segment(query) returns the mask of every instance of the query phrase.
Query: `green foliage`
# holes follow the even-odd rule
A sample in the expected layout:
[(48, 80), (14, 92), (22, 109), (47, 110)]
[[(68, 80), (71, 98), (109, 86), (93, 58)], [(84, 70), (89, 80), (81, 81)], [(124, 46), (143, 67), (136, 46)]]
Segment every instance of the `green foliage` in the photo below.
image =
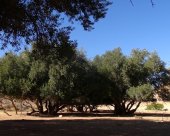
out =
[(163, 104), (157, 103), (151, 103), (149, 106), (148, 104), (146, 110), (163, 110), (164, 106)]
[(2, 94), (15, 97), (21, 97), (22, 95), (22, 82), (26, 77), (27, 74), (29, 70), (28, 66), (25, 61), (24, 58), (21, 58), (16, 55), (15, 55), (12, 53), (8, 53), (7, 55), (0, 60), (0, 89)]
[[(101, 56), (97, 56), (94, 60), (94, 64), (98, 69), (99, 72), (105, 74), (106, 77), (108, 77), (111, 83), (108, 92), (109, 90), (110, 97), (114, 103), (115, 111), (116, 114), (126, 114), (135, 112), (136, 110), (139, 106), (142, 101), (145, 101), (152, 100), (154, 92), (155, 86), (156, 85), (162, 84), (161, 75), (160, 73), (164, 72), (165, 68), (164, 64), (156, 53), (150, 53), (146, 50), (142, 50), (136, 49), (132, 50), (132, 52), (130, 56), (126, 56), (122, 53), (120, 48), (118, 48), (108, 52)], [(132, 109), (134, 104), (135, 104), (138, 103), (136, 107), (137, 108)], [(155, 75), (160, 75), (159, 78), (155, 78)]]
[[(10, 53), (0, 59), (0, 94), (16, 98), (30, 99), (36, 102), (37, 107), (40, 113), (47, 114), (55, 114), (67, 105), (75, 105), (79, 111), (93, 111), (97, 105), (104, 104), (112, 104), (115, 108), (115, 114), (133, 114), (137, 109), (142, 101), (148, 101), (152, 100), (156, 89), (164, 84), (163, 79), (165, 71), (164, 63), (159, 58), (156, 53), (150, 53), (145, 50), (133, 50), (131, 56), (125, 56), (122, 52), (120, 47), (101, 56), (97, 56), (93, 61), (89, 61), (86, 57), (83, 52), (76, 51), (73, 43), (68, 39), (64, 39), (67, 40), (62, 42), (63, 46), (53, 46), (47, 45), (44, 54), (37, 51), (44, 51), (39, 49), (40, 46), (34, 43), (32, 50), (22, 52), (21, 54), (17, 55)], [(65, 55), (66, 51), (70, 54)]]
[(149, 84), (143, 84), (143, 85), (135, 87), (130, 87), (127, 92), (127, 94), (130, 98), (131, 99), (135, 100), (136, 101), (143, 101), (150, 100), (152, 98), (153, 94), (153, 87)]
[[(76, 94), (73, 90), (78, 90), (78, 86), (75, 82), (81, 73), (80, 71), (76, 72), (75, 69), (79, 69), (77, 63), (75, 51), (76, 45), (77, 45), (75, 41), (71, 41), (69, 35), (72, 30), (72, 27), (62, 27), (63, 19), (68, 18), (68, 21), (72, 23), (76, 21), (79, 21), (85, 30), (90, 30), (93, 28), (93, 24), (102, 18), (104, 18), (108, 7), (111, 3), (107, 0), (96, 1), (94, 0), (85, 1), (77, 0), (79, 1), (65, 0), (60, 1), (52, 0), (25, 0), (27, 1), (19, 0), (15, 0), (7, 2), (6, 0), (0, 0), (0, 16), (1, 20), (0, 27), (0, 38), (2, 43), (1, 47), (4, 48), (10, 44), (18, 49), (21, 43), (25, 43), (28, 44), (33, 43), (33, 49), (29, 52), (25, 52), (16, 57), (18, 59), (22, 59), (26, 61), (21, 68), (19, 63), (14, 61), (14, 63), (9, 65), (4, 63), (1, 68), (1, 87), (2, 93), (9, 95), (13, 95), (17, 93), (23, 97), (32, 99), (37, 101), (37, 108), (43, 112), (43, 104), (45, 101), (47, 112), (53, 111), (56, 112), (61, 108), (56, 108), (67, 101), (70, 102), (72, 98), (77, 97), (73, 95)], [(62, 18), (63, 14), (65, 18)]]
[(11, 44), (16, 47), (25, 39), (25, 42), (28, 43), (35, 41), (44, 45), (47, 45), (44, 43), (60, 43), (63, 33), (67, 33), (71, 31), (70, 27), (61, 28), (60, 26), (63, 19), (61, 16), (63, 15), (71, 22), (79, 21), (81, 23), (85, 30), (91, 30), (94, 23), (98, 21), (99, 19), (104, 18), (107, 10), (108, 5), (110, 5), (109, 0), (99, 0), (101, 1), (92, 0), (84, 1), (80, 0), (76, 1), (70, 0), (64, 0), (60, 1), (52, 0), (12, 0), (8, 1), (4, 0), (0, 0), (0, 16), (1, 20), (0, 27), (0, 34), (1, 32), (0, 38), (3, 42), (2, 46), (3, 48)]

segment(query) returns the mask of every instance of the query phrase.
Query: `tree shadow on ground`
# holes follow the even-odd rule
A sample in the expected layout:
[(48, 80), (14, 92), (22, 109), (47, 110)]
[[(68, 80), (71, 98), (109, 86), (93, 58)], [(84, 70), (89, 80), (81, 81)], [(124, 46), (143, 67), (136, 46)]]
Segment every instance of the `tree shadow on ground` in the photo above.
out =
[(18, 120), (0, 121), (0, 135), (3, 136), (153, 136), (169, 136), (170, 132), (170, 122), (157, 122), (142, 120), (130, 120), (102, 119), (86, 119), (88, 120), (82, 119), (57, 119), (53, 120)]
[(154, 113), (136, 113), (133, 115), (136, 115), (146, 117), (144, 116), (151, 117), (170, 117), (170, 114), (163, 111), (162, 110), (162, 114), (161, 112), (157, 113), (153, 112)]
[[(92, 112), (88, 113), (87, 111), (87, 113), (83, 112), (85, 113), (81, 112), (67, 112), (67, 113), (65, 112), (61, 113), (63, 112), (57, 114), (57, 116), (62, 115), (62, 116), (67, 117), (129, 117), (138, 116), (147, 117), (145, 116), (150, 117), (170, 117), (170, 114), (163, 111), (161, 114), (161, 112), (157, 113), (153, 112), (154, 113), (143, 113), (139, 112), (141, 113), (138, 112), (134, 114), (126, 115), (115, 115), (114, 112), (107, 112), (103, 111), (105, 112), (96, 112), (98, 113)], [(40, 115), (42, 117), (56, 117), (56, 116), (42, 115)], [(38, 115), (40, 114), (35, 115), (38, 116), (40, 116)]]

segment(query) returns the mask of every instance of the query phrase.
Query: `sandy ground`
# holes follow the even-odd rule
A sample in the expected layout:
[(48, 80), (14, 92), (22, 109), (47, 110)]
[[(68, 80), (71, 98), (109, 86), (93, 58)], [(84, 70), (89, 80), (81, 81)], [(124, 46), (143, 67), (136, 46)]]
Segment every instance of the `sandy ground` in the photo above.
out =
[(164, 112), (165, 111), (151, 111), (149, 112), (145, 110), (146, 104), (141, 105), (136, 116), (132, 117), (117, 117), (109, 116), (99, 117), (95, 116), (91, 117), (75, 117), (71, 116), (67, 117), (68, 116), (58, 117), (39, 117), (27, 116), (26, 113), (15, 115), (15, 112), (8, 112), (13, 116), (7, 116), (4, 112), (0, 111), (0, 136), (88, 136), (144, 136), (170, 136), (170, 111), (169, 113), (170, 103), (167, 104), (168, 111)]
[(0, 116), (1, 116), (0, 127), (0, 136), (153, 136), (169, 136), (170, 132), (170, 122), (168, 121), (163, 121), (158, 117), (151, 118), (143, 117), (145, 118), (131, 117), (66, 117), (58, 118), (60, 117), (49, 118), (45, 117), (45, 118), (34, 117), (22, 115), (15, 115), (8, 117), (5, 115), (1, 113)]

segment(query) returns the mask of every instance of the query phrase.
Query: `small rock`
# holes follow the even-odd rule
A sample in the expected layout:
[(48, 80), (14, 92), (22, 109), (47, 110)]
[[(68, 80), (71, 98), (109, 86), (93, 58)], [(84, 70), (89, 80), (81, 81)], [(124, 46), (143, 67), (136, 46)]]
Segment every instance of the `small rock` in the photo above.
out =
[(62, 118), (64, 116), (60, 115), (59, 114), (59, 118)]

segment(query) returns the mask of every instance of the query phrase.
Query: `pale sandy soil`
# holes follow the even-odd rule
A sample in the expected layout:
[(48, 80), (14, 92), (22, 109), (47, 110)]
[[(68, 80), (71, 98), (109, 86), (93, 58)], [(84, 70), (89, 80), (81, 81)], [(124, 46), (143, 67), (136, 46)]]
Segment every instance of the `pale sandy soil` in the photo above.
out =
[[(141, 105), (138, 111), (139, 114), (133, 117), (115, 117), (111, 116), (107, 117), (83, 117), (63, 116), (62, 118), (58, 117), (41, 117), (27, 116), (26, 113), (21, 114), (20, 112), (16, 116), (14, 112), (8, 112), (13, 116), (7, 116), (4, 112), (0, 111), (0, 136), (88, 136), (144, 136), (170, 136), (170, 104), (168, 103), (165, 108), (169, 109), (166, 112), (162, 111), (151, 111), (149, 112), (145, 110), (146, 104)], [(154, 113), (153, 115), (147, 113)], [(102, 107), (107, 108), (108, 107)]]
[(112, 115), (108, 116), (101, 116), (103, 117), (95, 116), (97, 117), (93, 116), (86, 117), (82, 116), (83, 117), (79, 116), (66, 116), (58, 117), (60, 116), (52, 117), (46, 117), (30, 116), (26, 115), (26, 113), (20, 114), (19, 112), (17, 116), (14, 112), (9, 112), (10, 115), (13, 115), (11, 116), (9, 116), (4, 113), (5, 112), (0, 112), (0, 121), (9, 120), (93, 120), (98, 119), (115, 120), (142, 120), (158, 122), (170, 122), (170, 115), (169, 113), (159, 112), (155, 112), (158, 113), (154, 115), (154, 112), (146, 112), (151, 114), (142, 115), (144, 114), (140, 114), (130, 117), (126, 117), (110, 116)]
[[(138, 119), (147, 120), (162, 121), (162, 120), (166, 121), (170, 121), (170, 102), (158, 102), (161, 103), (164, 105), (164, 109), (167, 109), (167, 111), (150, 111), (146, 110), (146, 106), (150, 103), (142, 103), (140, 107), (139, 107), (137, 111), (137, 115), (133, 117), (115, 117), (111, 115), (105, 117), (105, 115), (104, 115), (101, 117), (94, 117), (96, 116), (90, 117), (83, 117), (65, 116), (63, 114), (62, 118), (58, 117), (42, 117), (32, 116), (28, 116), (25, 114), (29, 111), (23, 112), (18, 112), (18, 115), (16, 115), (14, 111), (8, 111), (9, 114), (13, 116), (9, 116), (2, 111), (0, 109), (0, 120), (43, 120), (41, 119), (45, 120), (58, 119), (64, 120), (63, 119), (96, 119)], [(111, 106), (101, 106), (97, 109), (108, 110), (113, 110), (113, 107)]]
[(161, 119), (157, 117), (151, 118), (143, 117), (145, 118), (131, 117), (66, 117), (60, 118), (56, 117), (52, 118), (45, 118), (33, 117), (22, 115), (15, 115), (8, 117), (8, 116), (1, 113), (0, 116), (1, 116), (0, 127), (0, 136), (169, 136), (170, 132), (170, 122), (166, 121), (161, 121)]

